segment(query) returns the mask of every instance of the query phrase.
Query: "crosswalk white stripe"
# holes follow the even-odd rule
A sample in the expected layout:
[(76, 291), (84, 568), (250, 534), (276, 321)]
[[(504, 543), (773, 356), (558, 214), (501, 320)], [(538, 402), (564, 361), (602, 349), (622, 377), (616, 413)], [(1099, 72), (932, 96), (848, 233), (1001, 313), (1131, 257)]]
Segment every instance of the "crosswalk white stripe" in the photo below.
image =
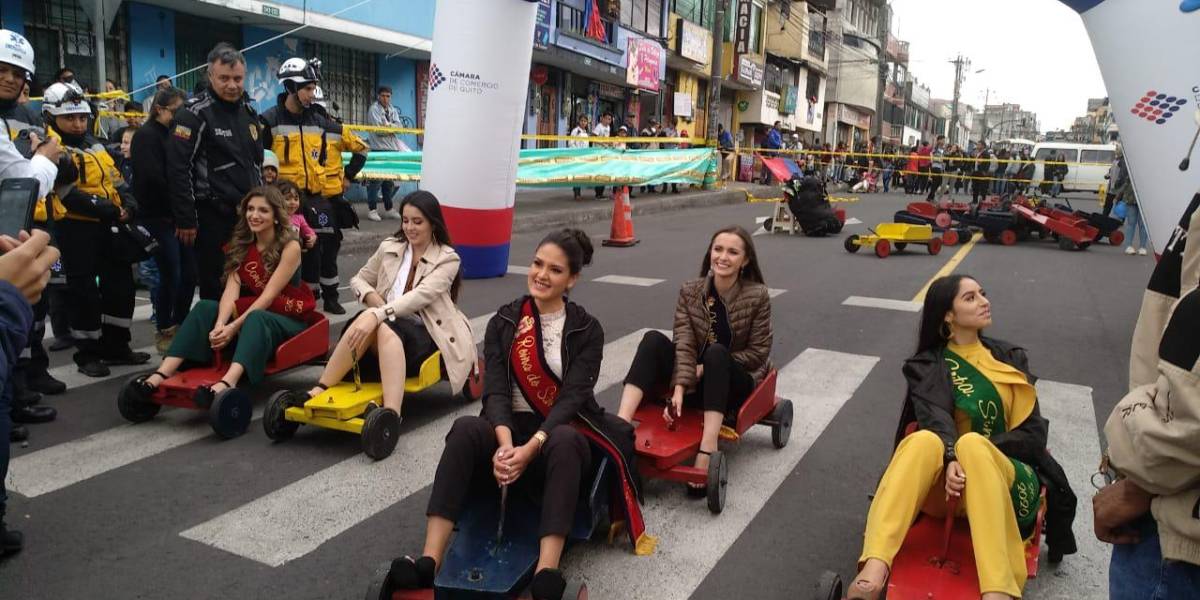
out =
[[(8, 488), (30, 498), (55, 491), (138, 461), (209, 436), (211, 431), (205, 414), (197, 411), (169, 409), (157, 418), (147, 423), (123, 425), (18, 457), (11, 461), (8, 479)], [(472, 333), (477, 344), (482, 340), (486, 322), (495, 313), (488, 313), (471, 320)], [(287, 377), (299, 380), (310, 380), (318, 376), (321, 368), (313, 365), (287, 373)], [(348, 314), (330, 317), (331, 323), (343, 322), (351, 317), (352, 303), (347, 303)], [(252, 418), (252, 423), (261, 417), (262, 409), (257, 407)], [(131, 373), (148, 367), (128, 367)]]
[(922, 304), (914, 302), (884, 298), (854, 296), (850, 296), (843, 301), (842, 305), (849, 306), (895, 310), (905, 312), (919, 312)]
[(650, 287), (663, 282), (663, 279), (628, 276), (610, 274), (594, 279), (595, 282), (644, 287)]
[(564, 568), (585, 578), (590, 592), (602, 598), (654, 598), (658, 600), (687, 599), (789, 474), (878, 362), (879, 358), (809, 348), (779, 371), (777, 395), (792, 400), (795, 412), (790, 443), (783, 450), (774, 450), (767, 429), (758, 426), (749, 432), (738, 447), (726, 455), (729, 462), (728, 500), (722, 515), (714, 518), (704, 506), (683, 500), (680, 486), (655, 482), (647, 491), (645, 514), (648, 532), (661, 538), (653, 559), (632, 556), (626, 543), (609, 547), (590, 543), (567, 555)]
[[(277, 567), (304, 556), (334, 537), (429, 485), (432, 481), (443, 446), (443, 439), (453, 422), (461, 416), (478, 413), (480, 405), (471, 403), (412, 431), (402, 432), (392, 457), (376, 463), (363, 455), (357, 455), (295, 482), (222, 515), (182, 532), (182, 536), (273, 567)], [(638, 344), (648, 328), (627, 335), (605, 345), (602, 367), (594, 389), (601, 391), (622, 381)]]
[(1050, 422), (1049, 449), (1064, 469), (1079, 501), (1073, 526), (1079, 552), (1066, 557), (1058, 566), (1048, 565), (1044, 546), (1039, 576), (1027, 583), (1026, 597), (1044, 599), (1107, 598), (1110, 547), (1100, 542), (1093, 533), (1093, 516), (1089, 500), (1095, 492), (1089, 477), (1097, 468), (1101, 454), (1091, 387), (1041, 380), (1037, 384), (1040, 411)]
[(773, 299), (787, 292), (787, 290), (783, 289), (772, 288), (768, 288), (769, 296), (772, 300)]
[(528, 266), (508, 265), (507, 270), (507, 274), (523, 275), (527, 275), (530, 270)]

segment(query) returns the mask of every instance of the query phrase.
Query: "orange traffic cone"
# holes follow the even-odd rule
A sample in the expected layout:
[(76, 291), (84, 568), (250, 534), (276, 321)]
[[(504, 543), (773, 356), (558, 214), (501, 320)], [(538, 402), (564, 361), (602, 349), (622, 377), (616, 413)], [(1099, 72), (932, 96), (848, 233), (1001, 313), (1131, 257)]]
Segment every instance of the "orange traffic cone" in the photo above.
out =
[(628, 195), (628, 187), (623, 187), (614, 193), (614, 203), (610, 237), (601, 243), (605, 246), (628, 247), (637, 244), (639, 240), (635, 238), (631, 210), (631, 206)]

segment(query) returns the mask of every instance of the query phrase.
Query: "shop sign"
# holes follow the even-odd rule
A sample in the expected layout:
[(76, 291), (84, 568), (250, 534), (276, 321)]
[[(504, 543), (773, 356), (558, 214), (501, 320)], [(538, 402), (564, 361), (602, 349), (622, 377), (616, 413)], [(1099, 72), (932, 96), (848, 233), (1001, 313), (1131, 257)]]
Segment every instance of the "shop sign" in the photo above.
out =
[(735, 54), (742, 55), (750, 52), (750, 41), (751, 19), (752, 14), (751, 5), (751, 0), (738, 0), (735, 26), (735, 37), (734, 50)]
[(783, 89), (780, 100), (780, 107), (779, 112), (782, 114), (795, 114), (798, 100), (798, 89), (796, 86), (786, 85)]
[(659, 88), (659, 76), (664, 59), (664, 51), (661, 45), (652, 40), (641, 38), (630, 38), (628, 48), (627, 83), (631, 86), (657, 92)]
[(839, 106), (839, 113), (838, 120), (860, 129), (869, 129), (871, 119), (870, 115), (861, 112), (849, 106), (843, 104)]
[(537, 9), (533, 44), (536, 49), (545, 50), (549, 48), (549, 43), (551, 19), (551, 0), (540, 0)]
[(535, 65), (531, 68), (530, 77), (531, 81), (538, 86), (542, 86), (548, 81), (549, 75), (548, 68), (544, 65)]
[(673, 99), (673, 114), (677, 117), (684, 117), (691, 118), (693, 115), (693, 104), (691, 95), (686, 93), (676, 92)]
[(602, 97), (618, 99), (625, 99), (625, 88), (612, 84), (596, 82), (595, 87), (595, 91), (598, 96)]
[(710, 48), (711, 32), (703, 27), (680, 17), (677, 35), (679, 55), (684, 58), (699, 63), (707, 63), (710, 55)]
[(761, 86), (763, 82), (764, 72), (763, 66), (757, 63), (751, 58), (747, 56), (740, 56), (738, 60), (737, 79), (742, 82), (755, 87)]

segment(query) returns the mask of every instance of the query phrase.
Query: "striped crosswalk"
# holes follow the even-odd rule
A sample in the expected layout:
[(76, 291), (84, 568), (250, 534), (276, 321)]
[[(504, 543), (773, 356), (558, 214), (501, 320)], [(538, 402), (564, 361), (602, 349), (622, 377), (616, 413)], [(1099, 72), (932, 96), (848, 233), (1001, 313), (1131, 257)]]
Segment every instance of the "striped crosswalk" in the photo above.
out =
[[(809, 347), (795, 355), (773, 357), (779, 369), (778, 395), (794, 402), (795, 416), (790, 445), (774, 450), (766, 428), (753, 428), (729, 454), (729, 496), (724, 512), (715, 518), (700, 505), (685, 500), (678, 485), (652, 481), (647, 488), (645, 513), (651, 534), (661, 537), (657, 552), (651, 559), (633, 557), (625, 545), (584, 544), (568, 554), (564, 567), (586, 580), (593, 594), (609, 598), (685, 599), (691, 596), (797, 467), (864, 382), (879, 369), (879, 357)], [(214, 549), (260, 568), (278, 568), (314, 555), (361, 524), (379, 520), (383, 511), (418, 495), (432, 483), (444, 436), (456, 418), (479, 412), (479, 405), (449, 399), (443, 387), (440, 391), (409, 397), (408, 402), (443, 403), (428, 420), (404, 424), (393, 456), (377, 463), (360, 454), (315, 468), (252, 497), (161, 534), (187, 545)], [(106, 429), (13, 458), (7, 483), (10, 490), (37, 505), (72, 489), (212, 435), (204, 414), (185, 410), (166, 410), (151, 422)], [(1044, 380), (1037, 384), (1043, 413), (1051, 420), (1051, 448), (1068, 473), (1081, 500), (1086, 497), (1099, 446), (1091, 388)], [(1057, 567), (1045, 567), (1042, 576), (1029, 584), (1030, 595), (1042, 598), (1106, 596), (1106, 549), (1092, 538), (1090, 512), (1081, 502), (1075, 527), (1081, 551)], [(629, 367), (639, 341), (650, 327), (610, 337), (595, 390), (613, 395)], [(260, 457), (291, 451), (289, 445), (304, 444), (305, 428), (289, 444), (272, 445), (264, 442), (255, 449)], [(470, 319), (476, 343), (481, 342), (491, 312)], [(86, 386), (103, 380), (72, 378), (73, 364), (55, 372), (74, 386)], [(320, 367), (310, 366), (291, 372), (287, 382), (314, 379)], [(114, 369), (110, 380), (146, 367)], [(331, 318), (336, 325), (350, 319), (350, 314)], [(246, 435), (262, 436), (257, 423)]]

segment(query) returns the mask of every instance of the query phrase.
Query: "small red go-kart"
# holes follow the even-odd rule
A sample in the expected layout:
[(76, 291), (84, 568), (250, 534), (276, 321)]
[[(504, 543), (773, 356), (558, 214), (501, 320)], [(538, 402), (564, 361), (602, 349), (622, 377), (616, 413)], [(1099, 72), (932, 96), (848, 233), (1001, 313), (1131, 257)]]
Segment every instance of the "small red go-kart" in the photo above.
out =
[[(143, 372), (130, 377), (118, 392), (117, 405), (120, 414), (130, 422), (139, 423), (151, 420), (164, 405), (197, 410), (207, 410), (211, 427), (222, 438), (231, 439), (242, 435), (247, 429), (252, 417), (253, 408), (248, 391), (239, 385), (217, 393), (210, 406), (206, 407), (197, 404), (195, 396), (198, 389), (217, 383), (227, 370), (228, 364), (220, 352), (215, 354), (213, 365), (182, 369), (158, 385), (148, 403), (142, 400), (129, 388), (154, 371)], [(325, 357), (329, 342), (329, 323), (324, 314), (313, 312), (308, 314), (306, 328), (280, 345), (266, 367), (265, 375), (273, 375)]]
[[(944, 519), (921, 513), (911, 526), (899, 551), (894, 558), (884, 596), (890, 600), (954, 600), (977, 599), (981, 596), (969, 526), (966, 517), (955, 517), (958, 499), (950, 499)], [(1046, 491), (1044, 485), (1040, 492), (1039, 506), (1033, 532), (1025, 542), (1025, 557), (1028, 579), (1036, 578), (1046, 511)], [(845, 598), (843, 582), (837, 572), (825, 571), (820, 577), (813, 598), (817, 600), (841, 600)]]
[[(684, 464), (693, 462), (700, 448), (703, 426), (703, 410), (684, 407), (682, 415), (669, 424), (663, 419), (661, 403), (643, 402), (634, 416), (636, 437), (635, 448), (641, 475), (646, 478), (661, 479), (705, 486), (708, 508), (714, 515), (722, 512), (725, 504), (728, 479), (728, 468), (724, 454), (719, 450), (711, 454), (707, 472)], [(792, 401), (776, 397), (777, 370), (771, 370), (740, 408), (732, 427), (722, 427), (721, 439), (738, 442), (745, 432), (755, 425), (771, 426), (773, 446), (778, 449), (785, 447), (789, 441), (793, 419), (793, 406)]]

